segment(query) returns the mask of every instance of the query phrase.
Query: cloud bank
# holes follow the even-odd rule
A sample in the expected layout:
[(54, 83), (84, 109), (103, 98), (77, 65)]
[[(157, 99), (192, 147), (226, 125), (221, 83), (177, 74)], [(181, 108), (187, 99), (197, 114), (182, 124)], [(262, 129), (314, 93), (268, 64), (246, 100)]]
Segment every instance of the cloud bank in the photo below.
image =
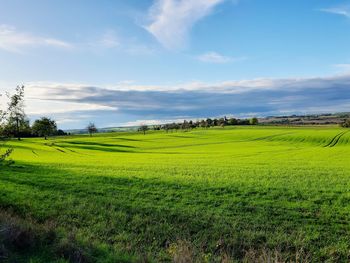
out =
[[(153, 120), (190, 119), (228, 115), (241, 117), (307, 113), (317, 113), (350, 111), (350, 75), (328, 77), (272, 79), (262, 79), (225, 82), (215, 84), (195, 83), (190, 83), (177, 86), (152, 86), (122, 85), (108, 88), (74, 84), (58, 84), (32, 83), (27, 85), (28, 112), (34, 115), (54, 115), (65, 113), (65, 118), (76, 119), (78, 124), (81, 115), (93, 113), (94, 117), (108, 115), (108, 122), (118, 124), (140, 120)], [(122, 121), (116, 116), (124, 116)]]

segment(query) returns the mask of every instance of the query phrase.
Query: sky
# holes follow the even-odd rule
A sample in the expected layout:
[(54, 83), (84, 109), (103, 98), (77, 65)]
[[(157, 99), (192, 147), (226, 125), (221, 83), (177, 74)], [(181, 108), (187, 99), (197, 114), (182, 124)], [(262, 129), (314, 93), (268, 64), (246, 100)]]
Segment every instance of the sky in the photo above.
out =
[[(17, 85), (26, 85), (26, 112), (31, 121), (43, 116), (54, 118), (61, 129), (83, 128), (91, 121), (99, 127), (109, 127), (146, 124), (153, 124), (210, 117), (231, 116), (240, 117), (339, 112), (350, 112), (350, 1), (325, 0), (122, 0), (0, 0), (0, 93), (12, 92)], [(1, 108), (6, 106), (6, 96), (1, 96), (0, 100)]]

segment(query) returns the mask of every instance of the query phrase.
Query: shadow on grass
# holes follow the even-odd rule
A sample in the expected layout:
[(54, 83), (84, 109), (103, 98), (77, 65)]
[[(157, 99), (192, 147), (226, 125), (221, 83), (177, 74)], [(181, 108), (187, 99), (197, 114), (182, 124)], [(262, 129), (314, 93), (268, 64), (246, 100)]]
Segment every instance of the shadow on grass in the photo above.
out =
[(109, 152), (134, 152), (134, 149), (136, 149), (136, 147), (132, 146), (117, 144), (100, 143), (94, 142), (84, 142), (68, 141), (63, 143), (65, 144), (61, 146), (59, 143), (58, 143), (54, 145), (59, 147), (66, 148), (72, 148), (90, 150), (100, 151)]
[(137, 148), (134, 146), (125, 145), (117, 144), (100, 143), (94, 142), (88, 142), (72, 141), (67, 141), (66, 144), (81, 145), (95, 146), (108, 147), (115, 147), (132, 148)]
[[(105, 176), (95, 175), (93, 170), (78, 172), (80, 167), (63, 169), (52, 166), (23, 165), (5, 168), (0, 177), (0, 207), (13, 209), (20, 215), (30, 214), (40, 219), (54, 219), (56, 223), (68, 231), (75, 227), (81, 235), (90, 236), (92, 242), (97, 242), (109, 248), (115, 246), (122, 247), (124, 252), (135, 252), (140, 255), (146, 253), (161, 262), (170, 249), (176, 249), (177, 240), (188, 240), (192, 255), (219, 257), (222, 253), (236, 260), (243, 260), (249, 250), (252, 257), (261, 257), (253, 251), (273, 250), (275, 248), (283, 252), (283, 257), (291, 256), (301, 249), (313, 254), (317, 262), (322, 262), (331, 257), (339, 262), (349, 257), (349, 252), (338, 250), (336, 254), (322, 255), (330, 244), (336, 246), (344, 236), (343, 231), (348, 227), (337, 223), (336, 218), (318, 218), (312, 217), (316, 205), (296, 207), (293, 198), (294, 193), (284, 188), (255, 188), (248, 185), (236, 184), (211, 186), (207, 184), (182, 181), (167, 181), (161, 178), (145, 178), (126, 176)], [(309, 197), (308, 193), (300, 194), (295, 201), (306, 203)], [(317, 204), (324, 208), (328, 203)], [(314, 239), (315, 231), (320, 234)], [(104, 167), (96, 167), (96, 171)], [(287, 205), (289, 199), (291, 206)]]
[(136, 142), (141, 141), (143, 141), (138, 139), (134, 139), (119, 137), (115, 137), (117, 138), (112, 138), (116, 140), (131, 141)]
[(48, 221), (44, 223), (40, 223), (28, 216), (22, 218), (12, 212), (0, 208), (0, 262), (8, 263), (19, 262), (61, 262), (82, 263), (95, 262), (99, 259), (105, 259), (110, 258), (104, 262), (140, 262), (137, 259), (123, 254), (115, 253), (113, 258), (109, 256), (107, 251), (92, 245), (92, 244), (77, 238), (74, 232), (68, 233), (61, 229), (58, 229), (55, 223)]

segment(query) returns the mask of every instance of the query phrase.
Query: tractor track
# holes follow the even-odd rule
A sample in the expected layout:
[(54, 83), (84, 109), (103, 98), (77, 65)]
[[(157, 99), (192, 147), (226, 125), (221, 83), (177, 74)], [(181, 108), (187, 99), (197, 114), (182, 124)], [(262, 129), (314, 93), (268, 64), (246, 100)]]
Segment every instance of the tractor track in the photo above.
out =
[(323, 147), (332, 147), (336, 146), (341, 138), (342, 137), (347, 133), (350, 131), (344, 131), (342, 132), (341, 132), (332, 138), (332, 140), (326, 145)]

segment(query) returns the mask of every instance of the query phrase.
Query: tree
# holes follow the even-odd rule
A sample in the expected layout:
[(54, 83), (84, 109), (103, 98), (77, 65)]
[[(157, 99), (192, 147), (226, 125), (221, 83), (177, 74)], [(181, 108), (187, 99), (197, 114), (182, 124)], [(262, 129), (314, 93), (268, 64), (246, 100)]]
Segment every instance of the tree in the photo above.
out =
[(168, 124), (163, 125), (162, 127), (166, 132), (167, 134), (170, 128), (170, 125)]
[(50, 119), (51, 118), (43, 117), (40, 119), (35, 121), (32, 127), (32, 130), (34, 134), (38, 136), (43, 137), (47, 140), (47, 137), (53, 135), (57, 133), (57, 126), (55, 121)]
[(66, 136), (67, 134), (67, 133), (60, 129), (58, 129), (56, 135), (59, 136)]
[(341, 122), (341, 127), (348, 128), (350, 128), (350, 119), (345, 120), (342, 124)]
[(206, 127), (208, 126), (206, 120), (201, 120), (199, 126), (200, 124), (200, 127), (204, 128), (208, 128)]
[(227, 120), (225, 116), (224, 118), (220, 118), (218, 121), (218, 125), (224, 128), (226, 126), (227, 122)]
[[(1, 149), (5, 148), (5, 145), (7, 141), (7, 139), (4, 133), (3, 128), (3, 122), (6, 115), (6, 112), (0, 110), (0, 165), (4, 164), (6, 161), (6, 160), (11, 154), (13, 150), (12, 148), (6, 148), (4, 151)], [(1, 93), (0, 95), (1, 97)]]
[(139, 127), (139, 131), (143, 132), (144, 135), (147, 133), (145, 132), (149, 130), (149, 127), (146, 125), (142, 125)]
[(184, 120), (184, 121), (180, 126), (182, 130), (189, 130), (191, 127), (188, 121)]
[(21, 86), (17, 86), (14, 95), (6, 94), (9, 99), (8, 107), (6, 113), (5, 112), (7, 122), (5, 126), (5, 131), (11, 136), (17, 137), (19, 141), (21, 137), (21, 131), (26, 130), (27, 130), (29, 126), (29, 122), (27, 118), (26, 117), (24, 110), (24, 87), (23, 85)]
[(249, 124), (252, 125), (257, 125), (258, 124), (258, 120), (255, 116), (253, 119), (252, 117), (249, 121)]
[(228, 125), (237, 125), (238, 123), (237, 119), (233, 118), (230, 118), (228, 121)]
[(97, 133), (98, 131), (98, 130), (95, 125), (94, 123), (90, 122), (88, 126), (87, 127), (88, 133), (90, 134), (90, 138), (93, 134), (93, 133)]
[(206, 122), (208, 127), (212, 126), (213, 124), (213, 120), (209, 118), (207, 118)]

